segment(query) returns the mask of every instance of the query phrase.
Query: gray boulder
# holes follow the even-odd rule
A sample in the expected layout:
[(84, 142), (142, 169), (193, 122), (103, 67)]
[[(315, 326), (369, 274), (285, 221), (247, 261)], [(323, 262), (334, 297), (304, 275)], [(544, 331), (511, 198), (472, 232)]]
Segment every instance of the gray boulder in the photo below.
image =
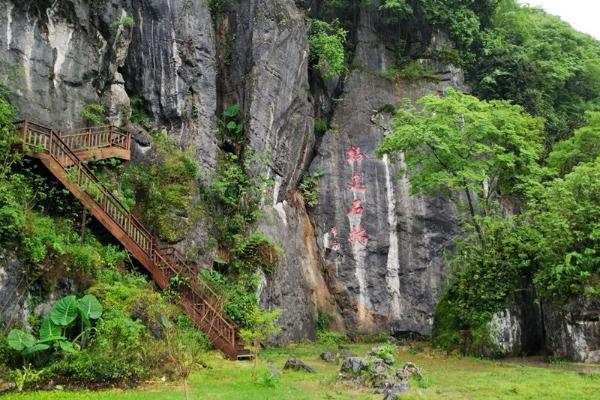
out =
[(367, 360), (363, 358), (359, 357), (347, 357), (342, 364), (340, 371), (343, 373), (347, 373), (358, 374), (362, 372), (365, 372), (369, 370), (369, 364)]
[(320, 354), (321, 361), (322, 360), (328, 363), (332, 363), (337, 361), (338, 359), (338, 358), (337, 354), (330, 352), (324, 352)]
[(408, 392), (410, 388), (408, 382), (404, 381), (395, 384), (388, 389), (384, 393), (384, 400), (396, 400), (404, 396)]
[(290, 370), (288, 369), (299, 371), (304, 371), (310, 373), (315, 373), (316, 371), (311, 367), (305, 364), (305, 363), (298, 359), (294, 358), (289, 358), (286, 362), (284, 366), (284, 370)]

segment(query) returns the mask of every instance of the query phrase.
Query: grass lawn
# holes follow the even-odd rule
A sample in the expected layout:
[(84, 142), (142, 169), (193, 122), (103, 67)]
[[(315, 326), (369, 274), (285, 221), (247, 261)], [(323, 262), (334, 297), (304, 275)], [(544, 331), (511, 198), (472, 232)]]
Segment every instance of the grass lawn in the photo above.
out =
[[(554, 364), (544, 368), (504, 362), (497, 362), (427, 353), (410, 354), (403, 349), (397, 353), (397, 367), (402, 366), (405, 361), (412, 361), (425, 370), (426, 379), (419, 385), (412, 383), (409, 399), (566, 399), (570, 400), (587, 399), (600, 400), (600, 367), (586, 367), (584, 372), (578, 372), (579, 366), (571, 364)], [(367, 389), (360, 390), (335, 383), (339, 365), (323, 363), (318, 356), (324, 348), (318, 345), (298, 345), (285, 348), (268, 350), (263, 353), (259, 383), (253, 383), (250, 378), (251, 366), (250, 362), (234, 362), (225, 360), (217, 353), (210, 353), (206, 358), (206, 364), (210, 367), (194, 372), (189, 379), (189, 399), (195, 399), (276, 400), (297, 399), (381, 399), (383, 395), (374, 395)], [(81, 391), (76, 392), (54, 391), (3, 395), (2, 400), (56, 400), (60, 399), (95, 400), (185, 400), (183, 384), (154, 382), (134, 390), (110, 390), (93, 392)], [(316, 374), (282, 371), (283, 365), (289, 356), (298, 357), (316, 369)], [(274, 365), (282, 374), (281, 380), (270, 384), (260, 378), (268, 369), (268, 364)], [(374, 345), (349, 345), (350, 351), (362, 356)]]

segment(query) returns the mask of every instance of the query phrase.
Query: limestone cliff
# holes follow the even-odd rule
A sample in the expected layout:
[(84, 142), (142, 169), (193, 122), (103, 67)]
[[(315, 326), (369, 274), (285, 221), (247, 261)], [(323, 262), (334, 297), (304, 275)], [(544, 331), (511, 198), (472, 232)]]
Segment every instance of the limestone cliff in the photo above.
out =
[[(385, 79), (382, 72), (393, 66), (393, 54), (372, 7), (358, 7), (352, 36), (350, 69), (343, 81), (325, 81), (309, 70), (308, 17), (319, 1), (297, 2), (290, 0), (243, 0), (223, 15), (211, 15), (208, 0), (38, 0), (34, 1), (0, 0), (0, 68), (17, 67), (16, 94), (20, 115), (63, 129), (81, 126), (80, 110), (89, 103), (105, 104), (112, 123), (127, 125), (133, 96), (141, 98), (155, 128), (166, 127), (181, 145), (193, 146), (206, 178), (210, 179), (220, 152), (215, 134), (218, 115), (227, 104), (240, 103), (251, 150), (269, 155), (268, 166), (257, 166), (257, 172), (273, 177), (274, 189), (263, 201), (265, 216), (258, 226), (280, 244), (285, 253), (276, 272), (266, 276), (260, 290), (262, 305), (287, 309), (281, 320), (284, 330), (277, 340), (281, 342), (313, 339), (318, 312), (331, 314), (336, 328), (353, 332), (379, 332), (430, 334), (434, 309), (445, 278), (444, 254), (457, 234), (454, 209), (443, 199), (410, 196), (407, 179), (398, 179), (399, 166), (374, 156), (374, 151), (390, 128), (389, 105), (396, 106), (405, 98), (416, 99), (428, 93), (442, 93), (449, 87), (465, 90), (460, 69), (423, 59), (434, 70), (433, 78), (415, 81)], [(324, 172), (319, 181), (320, 202), (313, 210), (307, 208), (296, 190), (304, 171)], [(16, 286), (18, 263), (12, 261), (0, 269), (0, 303)], [(427, 31), (414, 46), (434, 48), (444, 43), (444, 35)], [(325, 114), (331, 118), (330, 129), (322, 138), (314, 136), (315, 117)], [(207, 232), (200, 226), (180, 246), (207, 241)], [(566, 346), (564, 336), (548, 343), (557, 348)], [(150, 145), (142, 136), (137, 137), (139, 149)], [(210, 249), (198, 259), (210, 262)], [(4, 318), (17, 311), (5, 308), (2, 312)], [(133, 18), (134, 24), (121, 23), (127, 16)]]

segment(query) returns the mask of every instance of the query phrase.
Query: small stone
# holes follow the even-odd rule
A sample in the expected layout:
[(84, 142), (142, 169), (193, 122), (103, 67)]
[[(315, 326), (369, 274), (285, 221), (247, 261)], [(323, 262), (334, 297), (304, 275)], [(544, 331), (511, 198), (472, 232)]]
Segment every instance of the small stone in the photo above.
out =
[(369, 371), (369, 363), (364, 358), (358, 357), (346, 357), (343, 362), (340, 371), (343, 372), (357, 374), (363, 371)]
[(418, 377), (416, 378), (422, 379), (424, 375), (423, 370), (415, 365), (414, 363), (410, 362), (406, 362), (403, 368), (397, 370), (395, 374), (397, 378), (402, 381), (406, 381), (413, 377)]
[(329, 363), (336, 362), (337, 360), (337, 355), (331, 352), (324, 352), (320, 354), (320, 358), (324, 361)]
[(409, 386), (408, 382), (403, 381), (398, 383), (397, 383), (392, 386), (384, 392), (384, 400), (397, 400), (399, 399), (405, 394), (409, 391)]
[(311, 373), (315, 373), (316, 371), (311, 367), (305, 364), (305, 363), (298, 359), (294, 358), (289, 358), (286, 362), (284, 366), (284, 370), (293, 369), (291, 370), (303, 371)]

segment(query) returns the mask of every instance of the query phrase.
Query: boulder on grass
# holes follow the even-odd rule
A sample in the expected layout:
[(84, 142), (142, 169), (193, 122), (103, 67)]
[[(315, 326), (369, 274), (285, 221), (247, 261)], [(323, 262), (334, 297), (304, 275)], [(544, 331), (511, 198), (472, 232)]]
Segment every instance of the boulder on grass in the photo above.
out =
[(311, 367), (305, 364), (305, 363), (298, 359), (294, 358), (289, 358), (286, 362), (284, 366), (284, 370), (290, 370), (288, 369), (299, 371), (303, 371), (311, 373), (315, 373), (316, 371)]
[(369, 370), (369, 364), (367, 360), (363, 358), (359, 357), (346, 357), (343, 362), (340, 371), (343, 373), (361, 374), (359, 373)]

